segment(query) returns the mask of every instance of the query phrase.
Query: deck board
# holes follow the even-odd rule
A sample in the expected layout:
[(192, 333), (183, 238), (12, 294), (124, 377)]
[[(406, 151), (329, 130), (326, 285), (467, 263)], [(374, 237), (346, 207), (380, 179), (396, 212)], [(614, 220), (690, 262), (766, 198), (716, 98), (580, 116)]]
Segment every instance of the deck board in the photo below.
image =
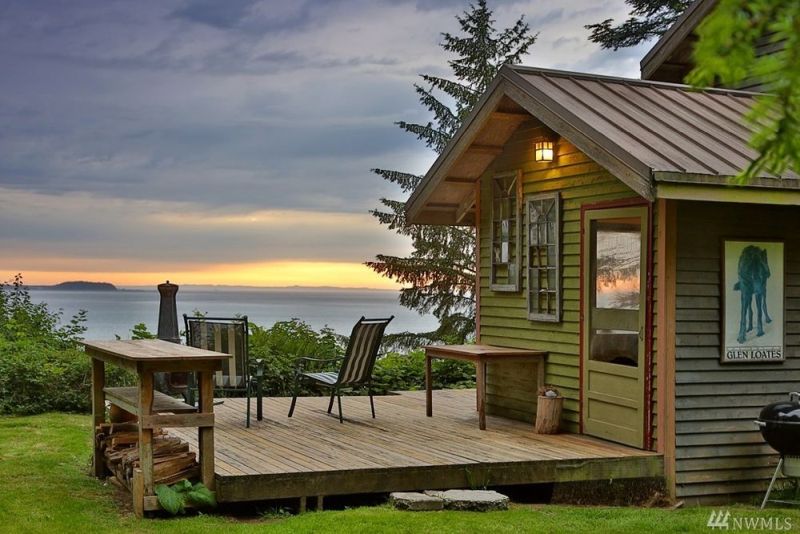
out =
[[(660, 455), (574, 434), (536, 435), (531, 424), (489, 416), (486, 431), (479, 431), (474, 389), (434, 391), (434, 417), (426, 418), (424, 392), (408, 392), (375, 398), (377, 419), (371, 419), (368, 397), (343, 397), (345, 422), (341, 425), (337, 418), (326, 413), (328, 400), (324, 397), (299, 398), (293, 419), (287, 418), (290, 398), (264, 398), (264, 421), (253, 421), (250, 430), (244, 426), (245, 400), (229, 398), (216, 407), (215, 452), (218, 499), (222, 501), (236, 501), (369, 492), (581, 480), (662, 476), (663, 460)], [(196, 451), (197, 435), (190, 429), (169, 429), (170, 433), (183, 437)]]

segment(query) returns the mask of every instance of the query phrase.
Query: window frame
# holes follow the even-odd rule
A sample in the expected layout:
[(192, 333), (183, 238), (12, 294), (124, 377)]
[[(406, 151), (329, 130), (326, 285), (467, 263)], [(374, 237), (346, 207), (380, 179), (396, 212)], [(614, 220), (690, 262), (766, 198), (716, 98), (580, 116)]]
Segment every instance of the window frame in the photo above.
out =
[[(490, 291), (517, 293), (522, 289), (521, 285), (522, 255), (521, 250), (523, 241), (522, 240), (522, 170), (511, 171), (494, 173), (491, 178), (490, 187), (491, 196), (490, 227), (490, 248), (489, 252), (490, 276)], [(514, 260), (503, 264), (508, 265), (514, 265), (516, 272), (510, 283), (497, 283), (496, 278), (496, 265), (494, 252), (496, 235), (495, 228), (495, 208), (496, 204), (495, 189), (495, 182), (500, 179), (513, 178), (515, 182), (514, 187), (514, 214), (515, 222), (514, 226), (515, 236), (514, 240), (508, 242), (514, 244), (515, 256)]]
[[(524, 199), (525, 207), (525, 231), (526, 239), (525, 244), (526, 266), (526, 309), (529, 321), (559, 323), (562, 319), (563, 291), (562, 258), (562, 209), (561, 196), (559, 192), (542, 193), (526, 195)], [(531, 205), (535, 202), (539, 202), (545, 200), (552, 200), (555, 217), (555, 244), (555, 262), (553, 269), (556, 274), (556, 286), (554, 290), (556, 302), (553, 313), (543, 313), (539, 310), (533, 311), (532, 284), (532, 272), (535, 268), (537, 272), (542, 268), (532, 266), (531, 257), (532, 246), (530, 237), (531, 225)], [(553, 246), (550, 242), (544, 246)], [(550, 270), (550, 265), (545, 268)]]

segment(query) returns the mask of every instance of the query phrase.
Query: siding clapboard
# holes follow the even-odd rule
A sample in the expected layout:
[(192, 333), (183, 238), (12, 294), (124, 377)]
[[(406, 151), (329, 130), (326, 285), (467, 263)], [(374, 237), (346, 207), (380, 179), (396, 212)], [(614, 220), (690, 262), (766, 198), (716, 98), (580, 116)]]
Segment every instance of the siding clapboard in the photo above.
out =
[[(678, 497), (698, 504), (747, 499), (749, 495), (763, 492), (775, 467), (775, 454), (764, 442), (753, 422), (764, 405), (786, 398), (787, 393), (800, 387), (800, 241), (797, 231), (800, 209), (791, 207), (682, 202), (678, 206), (678, 225), (676, 325), (676, 477)], [(721, 254), (723, 238), (785, 239), (786, 271), (786, 324), (787, 360), (782, 364), (721, 364)]]
[[(480, 333), (481, 343), (520, 348), (532, 348), (549, 351), (546, 382), (557, 386), (566, 398), (563, 419), (564, 430), (574, 432), (579, 431), (580, 307), (581, 205), (637, 197), (636, 193), (565, 140), (556, 142), (556, 163), (538, 163), (533, 160), (533, 142), (546, 133), (538, 121), (530, 120), (520, 126), (491, 166), (481, 178), (480, 249)], [(515, 293), (492, 292), (489, 288), (490, 260), (491, 178), (495, 173), (523, 170), (522, 195), (557, 191), (561, 193), (562, 213), (561, 243), (562, 253), (562, 321), (558, 323), (531, 321), (527, 319), (526, 236), (523, 228), (521, 292)], [(501, 413), (491, 406), (499, 403), (511, 408), (503, 414), (521, 419), (531, 419), (535, 410), (535, 403), (530, 394), (533, 381), (511, 380), (490, 367), (487, 376), (487, 396), (490, 412)], [(517, 372), (517, 376), (529, 376), (527, 372)]]

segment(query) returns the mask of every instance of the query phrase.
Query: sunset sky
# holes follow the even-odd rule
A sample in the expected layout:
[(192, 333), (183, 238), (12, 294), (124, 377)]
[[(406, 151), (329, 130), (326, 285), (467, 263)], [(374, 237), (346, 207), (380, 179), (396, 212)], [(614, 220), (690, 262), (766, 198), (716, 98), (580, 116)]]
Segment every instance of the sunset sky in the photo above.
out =
[[(4, 0), (0, 13), (0, 280), (22, 271), (28, 284), (46, 284), (79, 278), (128, 285), (156, 284), (168, 278), (175, 283), (287, 286), (393, 287), (362, 265), (378, 253), (407, 253), (409, 244), (377, 224), (368, 212), (382, 197), (398, 194), (369, 170), (375, 166), (424, 174), (435, 156), (419, 142), (393, 125), (396, 120), (428, 121), (411, 88), (419, 73), (448, 74), (445, 55), (438, 45), (441, 31), (458, 31), (454, 16), (468, 6), (466, 1), (296, 0), (185, 0), (87, 1)], [(522, 13), (540, 37), (523, 64), (636, 77), (643, 48), (605, 52), (587, 40), (586, 24), (628, 15), (624, 0), (502, 1), (489, 1), (502, 28)]]

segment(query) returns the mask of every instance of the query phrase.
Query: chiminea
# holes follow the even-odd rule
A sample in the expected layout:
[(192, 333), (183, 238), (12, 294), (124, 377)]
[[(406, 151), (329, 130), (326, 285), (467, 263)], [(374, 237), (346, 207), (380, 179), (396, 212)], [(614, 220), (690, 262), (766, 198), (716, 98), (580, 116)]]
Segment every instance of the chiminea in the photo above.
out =
[(180, 344), (176, 302), (176, 295), (180, 286), (167, 282), (156, 286), (160, 294), (160, 302), (157, 335), (158, 339)]
[[(160, 295), (160, 299), (157, 338), (168, 342), (180, 343), (177, 314), (176, 295), (180, 286), (167, 282), (157, 286)], [(187, 390), (189, 377), (187, 372), (174, 372), (170, 373), (157, 373), (155, 379), (157, 390), (170, 394), (181, 394), (185, 396)]]
[(783, 461), (783, 471), (786, 476), (795, 477), (800, 477), (800, 393), (794, 392), (789, 395), (788, 401), (783, 401), (771, 404), (763, 408), (756, 423), (760, 428), (762, 436), (771, 447), (781, 454)]

